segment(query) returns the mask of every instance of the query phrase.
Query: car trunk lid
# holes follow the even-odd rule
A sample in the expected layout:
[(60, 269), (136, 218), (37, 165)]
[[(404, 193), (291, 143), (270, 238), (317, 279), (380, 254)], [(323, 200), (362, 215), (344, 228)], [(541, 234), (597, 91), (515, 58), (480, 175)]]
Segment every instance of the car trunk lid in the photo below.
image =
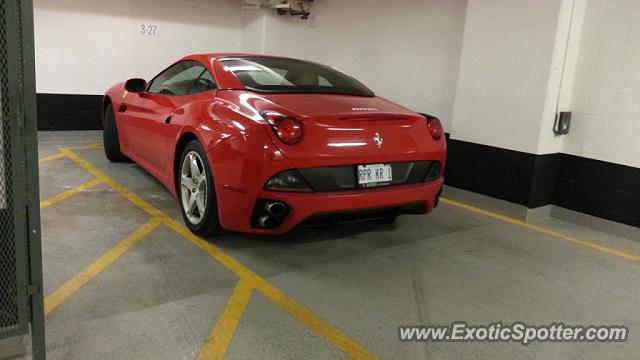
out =
[(269, 102), (274, 103), (303, 123), (303, 138), (299, 143), (292, 145), (284, 144), (271, 132), (275, 142), (285, 156), (297, 168), (353, 164), (363, 164), (435, 159), (442, 147), (431, 138), (425, 118), (395, 103), (376, 97), (309, 94), (277, 94), (264, 96)]

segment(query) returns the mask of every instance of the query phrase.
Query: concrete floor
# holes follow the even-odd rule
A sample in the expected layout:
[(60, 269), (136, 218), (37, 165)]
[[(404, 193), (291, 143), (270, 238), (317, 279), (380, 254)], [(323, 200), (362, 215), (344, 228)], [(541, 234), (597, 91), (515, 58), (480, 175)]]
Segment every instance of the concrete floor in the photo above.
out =
[[(284, 237), (258, 237), (231, 233), (208, 240), (363, 347), (383, 359), (636, 359), (640, 348), (640, 264), (443, 203), (430, 216), (402, 216), (394, 226), (370, 223), (299, 229)], [(182, 236), (164, 226), (159, 226), (47, 316), (48, 359), (196, 359), (238, 282), (238, 276)], [(53, 292), (149, 219), (149, 215), (103, 183), (42, 210), (45, 297)], [(335, 359), (348, 358), (342, 351), (261, 293), (254, 290), (226, 352), (227, 359)], [(524, 346), (514, 343), (401, 343), (396, 332), (399, 325), (446, 325), (457, 320), (475, 324), (519, 321), (535, 325), (563, 322), (567, 324), (620, 324), (630, 326), (630, 340), (625, 343), (540, 343)], [(109, 164), (100, 148), (74, 151), (84, 160), (157, 208), (181, 222), (177, 201), (151, 176), (134, 164)], [(41, 163), (41, 199), (48, 199), (94, 178), (67, 157)], [(640, 243), (555, 219), (542, 220), (535, 225), (635, 255), (640, 255)], [(56, 154), (59, 147), (100, 142), (99, 132), (75, 133), (40, 133), (40, 157)], [(24, 359), (24, 342), (0, 344), (0, 359)]]

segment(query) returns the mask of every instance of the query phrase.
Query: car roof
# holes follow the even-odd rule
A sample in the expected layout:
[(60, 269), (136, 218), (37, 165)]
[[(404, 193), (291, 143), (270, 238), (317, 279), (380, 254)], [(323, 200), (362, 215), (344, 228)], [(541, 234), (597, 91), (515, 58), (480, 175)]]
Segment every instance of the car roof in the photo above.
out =
[(276, 58), (283, 58), (285, 57), (278, 56), (258, 54), (246, 53), (204, 53), (200, 54), (194, 54), (186, 56), (180, 60), (197, 60), (195, 59), (204, 60), (214, 60), (222, 58), (231, 57), (253, 57)]

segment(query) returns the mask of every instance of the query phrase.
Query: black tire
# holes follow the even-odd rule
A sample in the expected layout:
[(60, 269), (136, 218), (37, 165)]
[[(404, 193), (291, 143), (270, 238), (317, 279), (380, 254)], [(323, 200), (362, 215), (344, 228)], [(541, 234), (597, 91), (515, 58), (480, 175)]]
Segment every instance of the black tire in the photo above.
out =
[(104, 117), (104, 122), (103, 139), (105, 155), (111, 162), (126, 162), (131, 160), (121, 153), (118, 134), (113, 108), (110, 104), (105, 110)]
[[(177, 165), (176, 178), (177, 190), (180, 208), (183, 219), (188, 228), (195, 234), (201, 236), (210, 236), (220, 234), (224, 232), (219, 221), (217, 201), (213, 176), (206, 153), (198, 140), (191, 140), (185, 147), (182, 152)], [(199, 214), (201, 218), (200, 222), (194, 224), (190, 219), (183, 204), (183, 187), (181, 183), (182, 175), (182, 169), (185, 157), (192, 152), (197, 153), (202, 161), (201, 165), (205, 173), (206, 181), (206, 198), (204, 214)]]

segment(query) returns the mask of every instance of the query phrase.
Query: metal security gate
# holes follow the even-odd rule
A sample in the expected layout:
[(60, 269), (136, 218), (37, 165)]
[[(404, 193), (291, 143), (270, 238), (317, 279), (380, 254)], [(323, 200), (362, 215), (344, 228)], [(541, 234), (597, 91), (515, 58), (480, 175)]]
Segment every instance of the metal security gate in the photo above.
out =
[(0, 5), (0, 339), (31, 333), (34, 359), (44, 359), (44, 320), (42, 286), (42, 269), (40, 235), (36, 125), (33, 28), (33, 12), (31, 0), (1, 0)]

